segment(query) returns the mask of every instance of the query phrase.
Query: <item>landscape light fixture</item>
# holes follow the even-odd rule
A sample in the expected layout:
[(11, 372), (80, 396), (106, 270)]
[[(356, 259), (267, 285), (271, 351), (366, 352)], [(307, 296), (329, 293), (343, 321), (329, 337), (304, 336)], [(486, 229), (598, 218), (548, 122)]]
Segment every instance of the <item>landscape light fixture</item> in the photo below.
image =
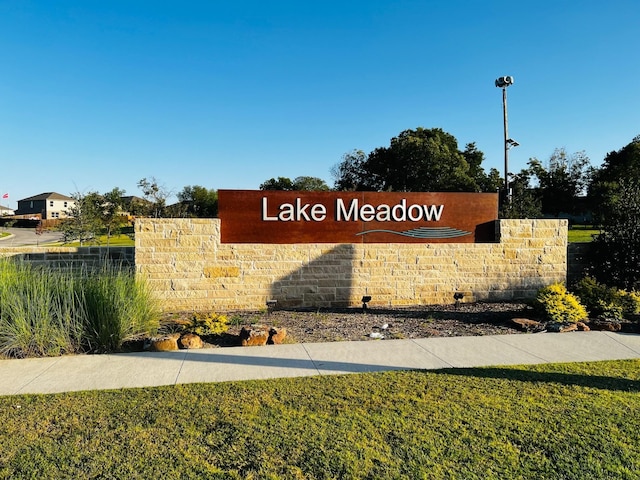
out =
[(266, 303), (267, 309), (267, 313), (270, 314), (276, 308), (277, 304), (277, 300), (267, 300)]
[(361, 302), (362, 300), (362, 310), (365, 311), (368, 309), (367, 303), (371, 301), (372, 297), (370, 296), (363, 296)]
[(502, 88), (503, 96), (503, 113), (504, 135), (504, 173), (505, 195), (508, 202), (512, 201), (509, 187), (508, 170), (508, 150), (512, 147), (517, 147), (519, 143), (508, 137), (508, 127), (507, 104), (507, 95), (506, 91), (508, 86), (512, 85), (514, 82), (513, 76), (502, 76), (495, 80), (495, 87)]

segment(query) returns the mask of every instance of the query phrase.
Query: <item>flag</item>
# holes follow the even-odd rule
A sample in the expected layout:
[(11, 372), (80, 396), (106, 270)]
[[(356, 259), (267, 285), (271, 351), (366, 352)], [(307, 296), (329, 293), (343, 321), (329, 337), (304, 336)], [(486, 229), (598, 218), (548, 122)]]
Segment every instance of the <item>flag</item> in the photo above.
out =
[(4, 193), (6, 194), (3, 194), (2, 198), (4, 199), (8, 199), (9, 198), (9, 194), (8, 193)]

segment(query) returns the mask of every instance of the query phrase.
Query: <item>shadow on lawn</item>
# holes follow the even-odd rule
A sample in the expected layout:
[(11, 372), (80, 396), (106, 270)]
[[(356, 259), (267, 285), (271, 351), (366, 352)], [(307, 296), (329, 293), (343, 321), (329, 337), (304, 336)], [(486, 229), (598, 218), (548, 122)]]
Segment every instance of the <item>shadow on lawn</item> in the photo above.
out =
[(636, 392), (640, 392), (640, 381), (608, 376), (596, 376), (581, 374), (576, 374), (557, 372), (540, 372), (508, 368), (492, 367), (486, 368), (463, 368), (432, 370), (433, 373), (450, 375), (511, 380), (534, 383), (555, 383), (570, 386), (576, 386), (615, 391)]

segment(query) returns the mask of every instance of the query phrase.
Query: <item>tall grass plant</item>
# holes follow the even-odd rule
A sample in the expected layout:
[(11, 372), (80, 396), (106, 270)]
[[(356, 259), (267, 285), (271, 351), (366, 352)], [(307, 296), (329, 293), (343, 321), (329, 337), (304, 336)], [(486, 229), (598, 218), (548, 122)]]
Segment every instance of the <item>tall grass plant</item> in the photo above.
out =
[(147, 283), (138, 278), (128, 269), (105, 264), (98, 272), (85, 272), (81, 290), (83, 301), (87, 311), (87, 317), (84, 340), (91, 351), (105, 352), (118, 350), (124, 341), (142, 334), (155, 333), (159, 326), (159, 320), (160, 314), (157, 302), (153, 298), (152, 293)]
[(47, 271), (24, 262), (14, 262), (3, 260), (0, 264), (0, 354), (17, 357), (52, 356), (76, 352), (79, 346), (83, 328), (84, 316), (83, 306), (78, 300), (76, 293), (77, 280), (71, 274), (58, 271)]
[(135, 273), (128, 268), (106, 265), (97, 270), (87, 269), (77, 271), (39, 267), (26, 262), (0, 258), (0, 355), (21, 358), (39, 356), (55, 356), (69, 353), (117, 351), (125, 340), (144, 334), (154, 334), (158, 329), (160, 313), (159, 306), (146, 282), (135, 277)]

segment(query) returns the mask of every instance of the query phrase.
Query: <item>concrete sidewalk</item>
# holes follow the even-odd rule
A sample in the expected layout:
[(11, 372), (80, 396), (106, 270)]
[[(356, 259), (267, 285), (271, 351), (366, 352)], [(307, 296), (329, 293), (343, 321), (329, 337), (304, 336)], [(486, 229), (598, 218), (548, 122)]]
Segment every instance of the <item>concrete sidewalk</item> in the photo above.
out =
[(83, 355), (17, 360), (0, 360), (0, 395), (6, 395), (146, 387), (190, 383), (231, 381), (413, 369), (432, 369), (607, 360), (640, 358), (640, 335), (605, 332), (571, 332), (506, 335), (347, 342), (290, 344), (259, 347), (235, 347), (169, 352), (148, 352), (104, 355)]

